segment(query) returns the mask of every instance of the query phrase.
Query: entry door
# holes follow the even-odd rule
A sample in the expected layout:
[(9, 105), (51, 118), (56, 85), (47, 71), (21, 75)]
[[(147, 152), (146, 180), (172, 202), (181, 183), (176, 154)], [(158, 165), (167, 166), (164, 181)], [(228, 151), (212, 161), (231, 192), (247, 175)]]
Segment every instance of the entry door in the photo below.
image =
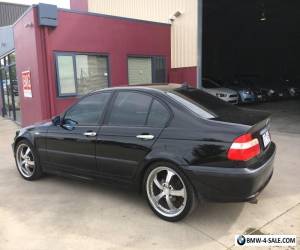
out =
[(95, 153), (96, 140), (99, 129), (99, 123), (102, 118), (105, 109), (111, 95), (111, 92), (101, 92), (103, 93), (93, 94), (88, 96), (83, 99), (66, 112), (63, 119), (62, 125), (54, 126), (50, 127), (48, 131), (47, 146), (47, 159), (46, 163), (48, 168), (53, 168), (58, 170), (62, 170), (85, 174), (95, 174), (99, 173), (96, 162)]
[(12, 101), (11, 88), (8, 72), (5, 68), (1, 68), (3, 69), (0, 69), (2, 85), (3, 95), (3, 103), (4, 115), (9, 117), (12, 118), (13, 118), (13, 105)]
[(138, 167), (148, 153), (150, 152), (153, 145), (159, 136), (166, 123), (169, 118), (169, 113), (166, 108), (151, 96), (139, 92), (131, 91), (120, 91), (115, 97), (107, 120), (100, 130), (97, 139), (96, 151), (97, 163), (101, 170), (101, 173), (104, 177), (117, 178), (125, 181), (133, 178)]

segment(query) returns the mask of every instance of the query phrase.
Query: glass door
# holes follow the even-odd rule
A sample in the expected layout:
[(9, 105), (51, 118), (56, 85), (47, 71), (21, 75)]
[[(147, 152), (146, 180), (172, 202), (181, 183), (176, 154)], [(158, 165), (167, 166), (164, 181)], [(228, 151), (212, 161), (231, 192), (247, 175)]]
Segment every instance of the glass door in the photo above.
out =
[(16, 65), (13, 65), (9, 67), (10, 83), (10, 87), (11, 97), (13, 112), (14, 120), (20, 122), (20, 115), (21, 117), (20, 108), (20, 100), (19, 95), (18, 84), (16, 76)]
[(1, 90), (3, 102), (3, 115), (9, 118), (20, 122), (20, 103), (18, 87), (17, 79), (16, 75), (15, 54), (16, 53), (11, 53), (11, 54), (1, 59), (0, 70), (0, 76)]
[(7, 78), (7, 73), (5, 69), (6, 68), (1, 68), (1, 78), (3, 94), (3, 110), (4, 116), (8, 117), (12, 117), (13, 116), (12, 111), (12, 105), (10, 93), (10, 86), (9, 81)]

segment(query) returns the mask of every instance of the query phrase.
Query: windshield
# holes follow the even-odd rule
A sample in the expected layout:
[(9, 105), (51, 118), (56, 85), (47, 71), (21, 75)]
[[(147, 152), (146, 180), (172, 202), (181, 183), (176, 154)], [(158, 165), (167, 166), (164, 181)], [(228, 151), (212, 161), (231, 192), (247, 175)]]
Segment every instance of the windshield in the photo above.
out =
[(233, 105), (224, 101), (205, 92), (201, 90), (193, 88), (179, 88), (166, 93), (171, 97), (182, 104), (190, 110), (197, 114), (199, 116), (206, 119), (211, 119), (219, 117), (227, 114), (232, 112), (239, 111), (239, 109)]
[(208, 79), (203, 79), (203, 87), (206, 88), (220, 88), (221, 86), (219, 84), (212, 80)]

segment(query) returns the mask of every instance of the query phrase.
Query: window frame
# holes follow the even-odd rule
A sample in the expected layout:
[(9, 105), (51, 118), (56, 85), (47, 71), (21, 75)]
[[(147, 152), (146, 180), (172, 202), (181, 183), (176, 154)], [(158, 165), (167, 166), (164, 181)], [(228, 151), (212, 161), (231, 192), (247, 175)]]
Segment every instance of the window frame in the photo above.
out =
[[(168, 84), (167, 81), (167, 70), (168, 72), (167, 63), (167, 56), (163, 55), (144, 55), (132, 54), (128, 54), (127, 57), (127, 62), (126, 60), (127, 68), (127, 76), (128, 86), (133, 86), (131, 87), (138, 86), (142, 86), (157, 85)], [(130, 84), (129, 79), (129, 59), (132, 58), (150, 58), (151, 60), (151, 74), (152, 82), (147, 84)], [(164, 82), (160, 83), (153, 83), (153, 70), (152, 72), (153, 64), (153, 59), (159, 57), (163, 58), (165, 63), (165, 67)]]
[[(76, 57), (78, 55), (82, 55), (95, 56), (104, 57), (106, 58), (107, 66), (107, 74), (108, 72), (107, 81), (107, 87), (110, 87), (110, 59), (110, 55), (107, 53), (86, 52), (63, 52), (55, 51), (54, 53), (55, 63), (55, 67), (56, 73), (55, 71), (56, 79), (56, 95), (58, 98), (75, 97), (81, 96), (83, 97), (86, 95), (82, 95), (84, 96), (78, 94), (78, 83), (77, 76)], [(74, 79), (76, 93), (62, 94), (61, 91), (61, 85), (59, 72), (58, 65), (58, 56), (71, 56), (72, 58), (73, 65)]]
[(62, 120), (64, 120), (67, 113), (75, 106), (80, 102), (86, 98), (90, 97), (91, 96), (105, 93), (109, 93), (110, 95), (108, 100), (104, 108), (103, 113), (99, 118), (96, 124), (77, 124), (76, 127), (93, 127), (98, 126), (96, 127), (102, 126), (108, 110), (110, 110), (110, 107), (113, 100), (114, 95), (115, 95), (113, 90), (104, 90), (106, 91), (101, 91), (87, 94), (78, 99), (78, 101), (69, 107), (61, 116)]
[[(131, 128), (135, 127), (144, 128), (161, 128), (161, 129), (165, 128), (169, 125), (171, 120), (173, 119), (174, 115), (170, 107), (160, 98), (144, 91), (136, 90), (125, 89), (123, 90), (115, 90), (111, 97), (109, 104), (107, 108), (101, 124), (101, 126), (118, 127), (127, 127)], [(113, 105), (119, 93), (121, 93), (122, 92), (126, 92), (137, 93), (149, 96), (152, 99), (148, 109), (144, 125), (112, 125), (108, 123), (112, 113)], [(149, 126), (148, 123), (148, 119), (154, 100), (158, 101), (159, 103), (165, 107), (169, 115), (168, 119), (163, 127)]]

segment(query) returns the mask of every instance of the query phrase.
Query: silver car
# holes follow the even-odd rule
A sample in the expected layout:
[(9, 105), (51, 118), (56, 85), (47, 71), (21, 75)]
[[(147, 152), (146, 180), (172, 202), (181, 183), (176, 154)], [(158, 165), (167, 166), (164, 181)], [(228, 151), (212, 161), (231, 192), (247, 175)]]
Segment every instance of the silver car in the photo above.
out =
[(238, 102), (238, 95), (237, 91), (227, 88), (223, 87), (215, 81), (211, 79), (207, 78), (204, 78), (202, 82), (203, 84), (203, 91), (204, 91), (221, 99), (225, 101), (233, 104), (237, 104)]

